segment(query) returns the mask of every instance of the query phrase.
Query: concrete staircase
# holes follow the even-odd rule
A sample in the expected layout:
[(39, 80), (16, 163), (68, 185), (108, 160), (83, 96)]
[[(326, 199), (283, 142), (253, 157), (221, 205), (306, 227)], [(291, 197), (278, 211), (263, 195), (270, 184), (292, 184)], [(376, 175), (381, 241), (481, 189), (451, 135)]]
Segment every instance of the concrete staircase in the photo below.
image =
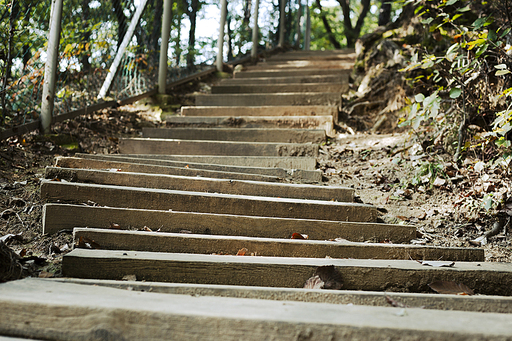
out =
[[(27, 279), (0, 285), (0, 335), (28, 338), (69, 340), (86, 339), (277, 339), (281, 340), (398, 339), (502, 340), (512, 338), (512, 265), (484, 262), (483, 249), (430, 247), (408, 244), (417, 235), (414, 226), (379, 224), (377, 207), (355, 202), (353, 189), (322, 185), (322, 174), (315, 169), (318, 146), (332, 133), (354, 55), (349, 51), (293, 52), (273, 56), (212, 88), (212, 94), (196, 96), (196, 106), (182, 108), (182, 116), (168, 117), (169, 129), (144, 129), (144, 138), (120, 140), (121, 155), (78, 155), (56, 159), (56, 166), (47, 168), (40, 195), (47, 201), (42, 219), (45, 234), (74, 229), (75, 249), (63, 257), (63, 279)], [(478, 295), (472, 296), (434, 294), (429, 285), (437, 281), (464, 283)]]

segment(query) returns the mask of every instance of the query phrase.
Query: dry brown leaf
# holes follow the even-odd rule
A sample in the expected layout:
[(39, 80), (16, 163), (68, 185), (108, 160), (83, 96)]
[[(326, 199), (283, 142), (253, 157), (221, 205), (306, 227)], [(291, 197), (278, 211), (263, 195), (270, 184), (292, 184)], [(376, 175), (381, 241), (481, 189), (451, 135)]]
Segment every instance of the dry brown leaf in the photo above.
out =
[(81, 236), (80, 235), (77, 245), (77, 247), (81, 248), (94, 249), (100, 249), (101, 247), (100, 245), (93, 240), (89, 238)]
[(338, 290), (342, 288), (342, 277), (340, 273), (336, 269), (333, 264), (326, 266), (321, 266), (317, 268), (313, 276), (306, 281), (304, 288), (317, 289), (329, 289)]
[(245, 256), (246, 254), (249, 250), (247, 248), (243, 248), (239, 250), (238, 249), (237, 256)]
[(445, 294), (466, 295), (474, 295), (474, 291), (464, 284), (462, 283), (458, 283), (451, 281), (436, 281), (427, 285), (431, 288), (431, 289), (441, 294)]
[(291, 239), (308, 239), (309, 236), (305, 234), (295, 233), (293, 233)]
[(121, 229), (121, 226), (119, 224), (115, 223), (110, 222), (112, 223), (110, 223), (110, 228), (115, 229)]
[(144, 231), (149, 232), (153, 232), (149, 227), (145, 226), (143, 228)]

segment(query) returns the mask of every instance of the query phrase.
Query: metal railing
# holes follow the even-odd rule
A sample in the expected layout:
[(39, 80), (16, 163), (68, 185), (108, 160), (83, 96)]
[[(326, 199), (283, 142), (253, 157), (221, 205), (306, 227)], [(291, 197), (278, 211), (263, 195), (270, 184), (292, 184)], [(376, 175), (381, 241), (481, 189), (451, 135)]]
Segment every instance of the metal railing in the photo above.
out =
[[(247, 55), (251, 50), (254, 57), (258, 47), (273, 48), (279, 43), (282, 47), (287, 41), (281, 27), (285, 27), (285, 11), (297, 13), (299, 5), (290, 6), (290, 1), (261, 0), (261, 9), (258, 0), (252, 0), (251, 18), (247, 18), (246, 0), (222, 0), (220, 4), (203, 2), (196, 0), (74, 0), (0, 0), (0, 139), (38, 129), (48, 132), (51, 124), (106, 107), (129, 103), (148, 95), (156, 94), (158, 88), (164, 93), (165, 85), (205, 70), (211, 70), (214, 65), (220, 70), (226, 60)], [(193, 47), (188, 42), (186, 29), (194, 20), (197, 28), (205, 19), (208, 11), (218, 13), (218, 22), (212, 33), (220, 27), (228, 29), (218, 36), (198, 37)], [(194, 6), (202, 3), (202, 7), (194, 14)], [(237, 30), (237, 41), (233, 41), (233, 29)], [(240, 22), (235, 22), (232, 18), (245, 18)], [(254, 16), (259, 10), (259, 20), (255, 21)], [(275, 17), (282, 19), (280, 27)], [(288, 37), (294, 37), (293, 32), (289, 32)]]

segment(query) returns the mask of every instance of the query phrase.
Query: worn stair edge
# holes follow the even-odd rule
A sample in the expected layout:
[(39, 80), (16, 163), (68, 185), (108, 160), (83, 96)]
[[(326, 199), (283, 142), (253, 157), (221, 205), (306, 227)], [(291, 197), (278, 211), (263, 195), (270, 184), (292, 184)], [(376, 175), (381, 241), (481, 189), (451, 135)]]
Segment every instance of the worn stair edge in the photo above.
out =
[(318, 267), (332, 265), (341, 273), (343, 290), (418, 292), (432, 292), (428, 284), (438, 280), (451, 281), (465, 284), (477, 294), (508, 296), (512, 296), (512, 263), (458, 262), (452, 267), (440, 267), (424, 266), (413, 260), (377, 260), (306, 258), (211, 255), (166, 253), (120, 250), (122, 251), (75, 249), (63, 257), (62, 269), (64, 276), (81, 278), (114, 279), (120, 280), (127, 275), (135, 275), (138, 280), (184, 283), (259, 286), (301, 288), (308, 279), (312, 277)]
[(340, 74), (336, 75), (315, 75), (303, 76), (281, 77), (272, 77), (250, 78), (251, 79), (243, 78), (230, 78), (224, 79), (218, 84), (225, 85), (256, 85), (279, 84), (292, 84), (315, 83), (341, 83), (341, 84), (349, 82), (349, 74)]
[(251, 106), (247, 107), (227, 106), (218, 106), (214, 107), (206, 106), (183, 106), (181, 110), (182, 115), (187, 117), (194, 116), (211, 116), (232, 117), (249, 116), (247, 117), (259, 116), (268, 117), (269, 120), (271, 116), (328, 116), (337, 116), (338, 112), (337, 106)]
[(335, 93), (333, 92), (346, 93), (349, 89), (349, 84), (345, 84), (327, 83), (323, 84), (313, 83), (301, 83), (297, 84), (289, 84), (283, 85), (279, 84), (257, 85), (251, 85), (247, 84), (243, 85), (226, 85), (222, 84), (211, 87), (211, 94), (258, 94), (265, 93), (269, 94), (278, 93), (319, 93), (324, 92)]
[[(275, 181), (281, 179), (289, 179), (302, 182), (311, 183), (319, 183), (323, 180), (321, 171), (288, 170), (280, 168), (246, 167), (209, 164), (151, 159), (132, 158), (109, 154), (104, 155), (90, 154), (83, 154), (77, 153), (75, 157), (57, 157), (55, 164), (60, 167), (76, 168), (119, 169), (134, 172), (161, 174), (193, 176), (199, 176), (215, 178), (226, 178), (226, 173), (230, 173), (229, 178), (241, 180), (270, 181)], [(204, 170), (212, 172), (198, 172), (198, 170)]]
[(119, 140), (119, 149), (122, 154), (145, 154), (200, 155), (252, 156), (318, 156), (318, 145), (309, 143), (295, 144), (297, 143), (271, 143), (249, 142), (235, 142), (213, 141), (189, 140), (157, 139), (137, 138), (123, 138)]
[(195, 95), (195, 105), (202, 106), (255, 106), (262, 105), (266, 106), (279, 105), (293, 105), (297, 106), (306, 105), (316, 105), (341, 106), (341, 92), (313, 92), (305, 92), (303, 93), (284, 93), (262, 94), (230, 94), (224, 95), (220, 94), (200, 95)]
[(294, 143), (321, 143), (326, 141), (326, 132), (322, 129), (291, 129), (275, 128), (271, 129), (247, 128), (157, 128), (150, 128), (144, 127), (142, 130), (144, 138), (157, 138), (170, 139), (193, 140), (212, 140), (249, 142)]
[(178, 233), (183, 232), (198, 234), (223, 235), (276, 238), (290, 239), (293, 233), (300, 233), (307, 234), (310, 240), (325, 240), (339, 238), (361, 242), (381, 242), (385, 240), (390, 240), (395, 243), (407, 243), (416, 237), (416, 228), (409, 225), (394, 225), (378, 223), (351, 222), (269, 217), (218, 214), (139, 209), (57, 204), (44, 204), (43, 209), (43, 233), (53, 234), (63, 230), (71, 231), (74, 227), (111, 228), (112, 223), (117, 224), (120, 229), (137, 229), (142, 230), (145, 225), (153, 230)]
[(341, 70), (352, 70), (354, 66), (354, 62), (352, 60), (330, 61), (322, 60), (318, 61), (302, 60), (289, 60), (291, 61), (268, 62), (259, 63), (255, 65), (246, 66), (242, 72), (253, 71), (262, 71), (277, 70), (281, 71), (292, 70), (296, 71), (301, 70), (311, 70), (309, 69), (326, 70), (334, 71)]
[(241, 180), (263, 181), (270, 182), (283, 182), (287, 177), (260, 174), (240, 173), (211, 170), (197, 169), (163, 166), (155, 166), (140, 164), (132, 164), (124, 162), (116, 162), (96, 160), (69, 158), (64, 158), (56, 159), (56, 165), (63, 168), (67, 167), (72, 168), (87, 168), (100, 169), (112, 171), (133, 172), (138, 173), (159, 174), (189, 177), (199, 177)]
[(273, 197), (303, 199), (320, 200), (343, 202), (353, 202), (354, 190), (350, 188), (338, 186), (324, 186), (303, 184), (275, 183), (260, 181), (245, 181), (229, 179), (228, 175), (225, 179), (157, 174), (137, 173), (121, 170), (109, 171), (111, 170), (84, 169), (55, 167), (45, 167), (45, 179), (62, 179), (73, 182), (133, 187), (176, 190), (181, 191), (216, 193), (251, 196)]
[[(221, 165), (236, 166), (280, 168), (289, 169), (316, 170), (316, 158), (312, 157), (270, 157), (248, 156), (223, 156), (189, 155), (166, 155), (144, 154), (131, 154), (119, 155), (116, 156), (144, 159), (190, 162), (199, 163), (205, 163)], [(113, 157), (117, 155), (109, 154)]]
[(335, 136), (334, 124), (339, 118), (331, 116), (241, 116), (167, 116), (165, 119), (167, 126), (174, 127), (210, 127), (255, 128), (289, 128), (312, 129), (324, 129), (329, 137)]
[(210, 213), (291, 218), (343, 221), (366, 222), (375, 222), (378, 215), (376, 207), (370, 205), (340, 202), (250, 196), (157, 189), (76, 183), (41, 180), (41, 198), (47, 202), (57, 202), (78, 204), (92, 202), (102, 206), (147, 209), (170, 210), (190, 212)]
[(303, 69), (299, 70), (252, 70), (234, 73), (233, 78), (251, 78), (274, 77), (295, 77), (299, 76), (320, 75), (336, 75), (349, 74), (353, 71), (350, 69), (338, 69), (334, 70), (324, 69)]
[(126, 281), (83, 279), (67, 278), (44, 279), (50, 282), (73, 283), (87, 285), (103, 286), (121, 289), (145, 292), (197, 296), (213, 296), (282, 301), (294, 301), (314, 303), (323, 303), (349, 305), (358, 305), (390, 307), (387, 297), (409, 308), (419, 308), (435, 310), (466, 311), (508, 314), (512, 314), (512, 297), (477, 295), (472, 296), (464, 295), (418, 294), (410, 293), (385, 292), (309, 289), (260, 287), (176, 283), (154, 282)]
[(442, 311), (411, 308), (404, 311), (395, 308), (284, 301), (258, 300), (234, 298), (164, 294), (124, 290), (99, 286), (52, 282), (31, 278), (20, 281), (1, 284), (0, 334), (31, 338), (68, 340), (115, 339), (162, 340), (166, 339), (223, 340), (337, 340), (355, 339), (366, 340), (389, 339), (412, 340), (502, 340), (512, 337), (509, 314)]
[(246, 249), (245, 255), (277, 257), (334, 258), (373, 259), (402, 259), (458, 261), (484, 261), (484, 250), (473, 248), (455, 248), (398, 244), (366, 243), (357, 243), (346, 241), (324, 241), (289, 239), (261, 238), (234, 236), (219, 236), (137, 231), (124, 231), (84, 228), (74, 228), (74, 235), (75, 244), (82, 237), (95, 241), (101, 249), (112, 250), (127, 250), (138, 251), (207, 254), (236, 255), (239, 250)]

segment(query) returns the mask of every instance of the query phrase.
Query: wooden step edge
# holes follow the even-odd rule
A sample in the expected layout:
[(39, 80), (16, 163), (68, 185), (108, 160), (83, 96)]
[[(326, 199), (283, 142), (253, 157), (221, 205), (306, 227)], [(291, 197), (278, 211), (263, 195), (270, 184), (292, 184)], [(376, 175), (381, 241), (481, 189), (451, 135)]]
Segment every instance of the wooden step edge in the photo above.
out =
[(240, 252), (247, 256), (322, 258), (382, 259), (428, 260), (459, 261), (484, 261), (484, 250), (473, 248), (456, 248), (410, 245), (404, 244), (360, 243), (345, 240), (337, 241), (328, 241), (250, 237), (237, 236), (209, 235), (137, 231), (119, 231), (102, 229), (82, 228), (74, 228), (74, 235), (75, 244), (82, 248), (88, 248), (84, 243), (80, 243), (80, 238), (95, 242), (96, 247), (107, 250), (129, 250), (138, 251), (207, 254), (236, 255)]
[(101, 286), (134, 291), (196, 296), (214, 296), (265, 300), (288, 301), (295, 301), (313, 303), (324, 303), (346, 305), (357, 305), (389, 307), (393, 304), (401, 305), (405, 308), (419, 308), (431, 310), (467, 311), (491, 313), (512, 314), (512, 297), (502, 296), (474, 295), (473, 296), (430, 293), (413, 293), (337, 290), (283, 288), (225, 285), (153, 282), (104, 280), (68, 278), (51, 278), (43, 281), (70, 283), (86, 285)]
[(121, 251), (75, 249), (63, 257), (62, 267), (64, 276), (81, 278), (112, 279), (120, 280), (127, 275), (135, 275), (138, 280), (186, 283), (301, 288), (320, 266), (333, 266), (341, 275), (341, 283), (344, 290), (389, 291), (424, 293), (432, 292), (428, 284), (438, 281), (452, 281), (466, 285), (477, 294), (507, 296), (512, 296), (512, 264), (504, 263), (470, 262), (457, 262), (451, 267), (441, 267), (425, 266), (414, 260), (377, 260), (271, 257), (212, 255), (165, 253), (121, 250)]
[(511, 338), (510, 315), (506, 314), (432, 310), (412, 308), (407, 309), (303, 302), (259, 300), (205, 296), (178, 295), (122, 290), (100, 286), (83, 285), (45, 281), (38, 279), (27, 279), (0, 284), (0, 334), (35, 339), (89, 340), (96, 339), (147, 339), (162, 340), (166, 339), (235, 340), (305, 340), (327, 340), (356, 339), (365, 340), (388, 339), (415, 340), (501, 340)]
[(63, 204), (56, 203), (43, 205), (43, 233), (53, 234), (63, 230), (71, 231), (75, 227), (105, 228), (134, 229), (142, 230), (145, 226), (155, 231), (159, 229), (164, 232), (221, 235), (234, 235), (252, 237), (280, 238), (289, 239), (295, 232), (307, 234), (311, 240), (325, 240), (339, 238), (361, 242), (369, 241), (373, 242), (392, 241), (396, 243), (407, 243), (416, 236), (416, 227), (408, 225), (391, 225), (387, 224), (286, 218), (220, 214), (138, 209)]

